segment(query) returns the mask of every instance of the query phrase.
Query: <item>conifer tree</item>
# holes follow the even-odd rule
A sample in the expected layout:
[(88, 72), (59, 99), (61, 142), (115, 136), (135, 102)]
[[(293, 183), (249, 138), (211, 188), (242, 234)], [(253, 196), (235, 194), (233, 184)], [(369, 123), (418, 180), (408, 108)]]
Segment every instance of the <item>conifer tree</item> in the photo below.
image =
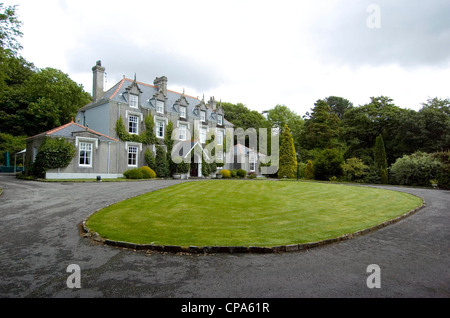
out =
[(287, 177), (288, 178), (296, 178), (297, 168), (297, 156), (295, 150), (294, 143), (289, 127), (285, 124), (281, 138), (281, 144), (279, 154), (279, 164), (278, 177), (281, 178)]
[(167, 156), (165, 150), (160, 145), (156, 145), (155, 167), (155, 171), (158, 177), (163, 178), (168, 177), (170, 173), (169, 166), (169, 164), (167, 160)]

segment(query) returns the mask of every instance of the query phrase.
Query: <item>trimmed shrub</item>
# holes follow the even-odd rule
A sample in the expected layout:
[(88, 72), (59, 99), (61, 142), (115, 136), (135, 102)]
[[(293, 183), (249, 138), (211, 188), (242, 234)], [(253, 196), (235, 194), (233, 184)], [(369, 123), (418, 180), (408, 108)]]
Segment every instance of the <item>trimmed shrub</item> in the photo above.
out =
[(257, 176), (255, 172), (249, 172), (248, 174), (248, 178), (251, 179), (255, 179)]
[(139, 169), (142, 174), (144, 179), (147, 179), (156, 178), (156, 174), (153, 169), (149, 168), (151, 167), (144, 166), (140, 168)]
[(133, 168), (128, 170), (127, 170), (122, 174), (128, 179), (142, 179), (143, 177), (143, 175), (140, 169), (138, 168)]
[(221, 174), (223, 178), (231, 178), (231, 175), (230, 170), (225, 169), (221, 169), (219, 173)]
[(246, 176), (247, 172), (243, 169), (239, 169), (236, 171), (236, 175), (241, 178), (244, 178)]
[(235, 169), (229, 170), (230, 172), (230, 177), (232, 178), (236, 178), (237, 174), (237, 170)]

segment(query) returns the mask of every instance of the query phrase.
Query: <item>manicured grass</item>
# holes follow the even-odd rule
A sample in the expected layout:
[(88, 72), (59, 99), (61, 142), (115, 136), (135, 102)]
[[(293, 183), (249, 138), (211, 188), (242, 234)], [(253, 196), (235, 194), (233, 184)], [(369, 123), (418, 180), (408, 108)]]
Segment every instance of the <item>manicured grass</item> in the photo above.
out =
[(405, 193), (374, 188), (322, 183), (304, 182), (221, 180), (210, 180), (183, 183), (126, 200), (103, 209), (92, 215), (87, 222), (88, 227), (108, 239), (143, 244), (151, 244), (189, 246), (273, 246), (312, 242), (336, 237), (368, 228), (401, 215), (421, 205), (422, 199)]

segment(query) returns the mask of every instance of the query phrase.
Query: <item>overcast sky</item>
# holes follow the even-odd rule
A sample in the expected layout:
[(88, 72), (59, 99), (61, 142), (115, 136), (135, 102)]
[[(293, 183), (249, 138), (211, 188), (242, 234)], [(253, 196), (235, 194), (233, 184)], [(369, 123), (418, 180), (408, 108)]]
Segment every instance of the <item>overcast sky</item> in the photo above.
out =
[(333, 95), (343, 97), (358, 105), (368, 104), (371, 96), (390, 96), (399, 107), (418, 110), (429, 97), (449, 98), (450, 94), (450, 0), (368, 0), (274, 1), (158, 0), (101, 1), (97, 0), (0, 0), (6, 5), (18, 4), (18, 16), (23, 23), (22, 56), (40, 68), (51, 67), (61, 70), (92, 93), (92, 68), (99, 59), (107, 71), (106, 89), (121, 80), (123, 76), (152, 84), (155, 77), (168, 76), (168, 88), (208, 100), (212, 96), (225, 102), (242, 103), (252, 110), (264, 111), (282, 103), (301, 115), (310, 110), (317, 100)]

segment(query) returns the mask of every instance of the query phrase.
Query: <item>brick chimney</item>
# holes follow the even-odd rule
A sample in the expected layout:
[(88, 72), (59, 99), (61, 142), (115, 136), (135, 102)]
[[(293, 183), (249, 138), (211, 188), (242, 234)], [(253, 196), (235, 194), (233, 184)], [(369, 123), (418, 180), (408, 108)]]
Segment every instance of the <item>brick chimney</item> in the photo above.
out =
[(167, 97), (167, 77), (165, 76), (161, 76), (163, 77), (156, 77), (154, 81), (154, 85), (160, 90), (161, 90), (165, 97), (166, 95)]
[(92, 92), (93, 102), (95, 102), (101, 98), (103, 96), (104, 92), (104, 76), (105, 68), (101, 66), (101, 60), (97, 61), (95, 66), (92, 68), (93, 74), (93, 88)]

